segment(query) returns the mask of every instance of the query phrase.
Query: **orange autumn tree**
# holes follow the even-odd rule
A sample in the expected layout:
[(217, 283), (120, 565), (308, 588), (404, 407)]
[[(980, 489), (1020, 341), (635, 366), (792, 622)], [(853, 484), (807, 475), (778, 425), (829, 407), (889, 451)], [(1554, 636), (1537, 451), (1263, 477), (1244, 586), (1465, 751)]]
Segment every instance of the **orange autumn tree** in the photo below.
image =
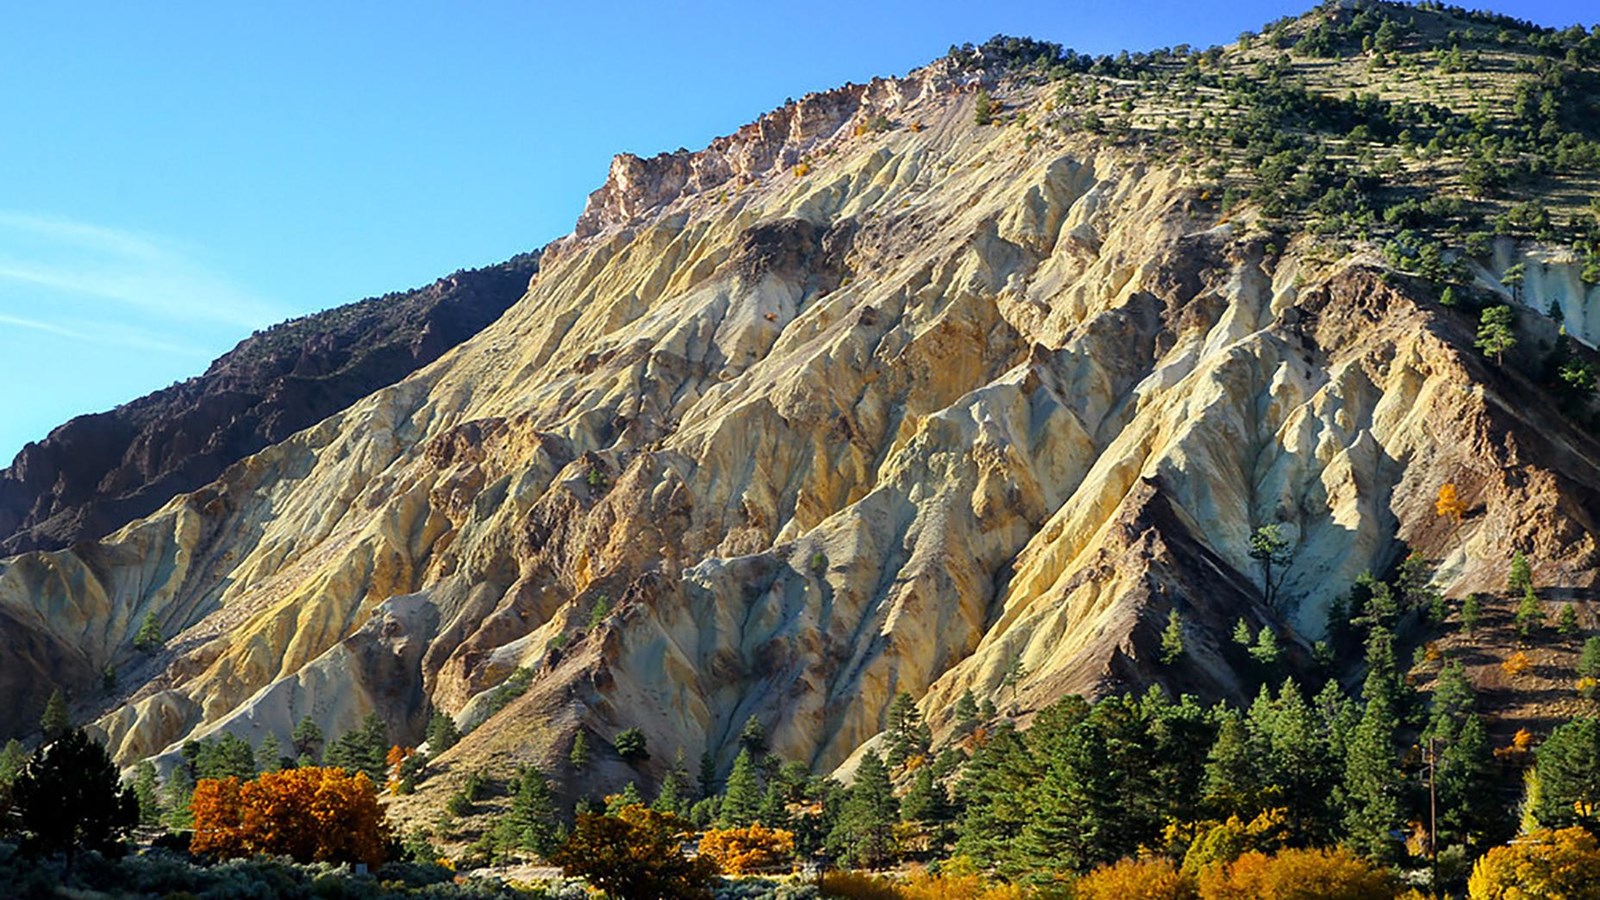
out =
[(1593, 835), (1581, 827), (1572, 827), (1555, 832), (1541, 831), (1520, 839), (1516, 844), (1494, 848), (1476, 862), (1468, 884), (1468, 896), (1474, 900), (1506, 900), (1510, 898), (1557, 897), (1573, 900), (1597, 900), (1600, 896), (1600, 882), (1594, 875), (1600, 868), (1600, 846)]
[(195, 787), (192, 803), (194, 826), (191, 850), (223, 857), (247, 857), (259, 854), (286, 855), (298, 861), (359, 862), (374, 866), (382, 863), (390, 832), (374, 786), (363, 772), (351, 774), (336, 768), (307, 767), (264, 774), (244, 783), (235, 777), (200, 780)]

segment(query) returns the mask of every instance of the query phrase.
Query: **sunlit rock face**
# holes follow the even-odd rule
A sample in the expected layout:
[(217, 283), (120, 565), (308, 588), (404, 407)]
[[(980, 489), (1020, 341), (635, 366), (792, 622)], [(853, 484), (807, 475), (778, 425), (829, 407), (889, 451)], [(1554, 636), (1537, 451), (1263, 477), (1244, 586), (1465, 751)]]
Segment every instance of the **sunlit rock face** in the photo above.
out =
[[(1245, 687), (1221, 653), (1237, 620), (1280, 625), (1297, 660), (1324, 631), (1328, 602), (1411, 547), (1441, 561), (1440, 583), (1452, 595), (1499, 584), (1512, 548), (1528, 550), (1542, 584), (1594, 585), (1597, 451), (1528, 384), (1489, 366), (1472, 351), (1470, 330), (1363, 258), (1325, 259), (1304, 239), (1277, 246), (1249, 221), (1223, 221), (1178, 172), (1080, 135), (974, 124), (972, 77), (937, 68), (803, 99), (697, 154), (619, 159), (572, 234), (548, 249), (528, 293), (496, 323), (414, 375), (231, 467), (216, 481), (97, 543), (11, 559), (0, 574), (1, 683), (23, 700), (1, 714), (15, 730), (44, 703), (43, 673), (73, 685), (122, 762), (174, 752), (183, 739), (228, 729), (256, 741), (309, 715), (334, 735), (377, 710), (400, 742), (416, 743), (431, 705), (471, 725), (491, 709), (490, 693), (521, 667), (528, 688), (445, 756), (485, 764), (558, 760), (578, 727), (603, 743), (623, 727), (645, 731), (657, 775), (679, 749), (728, 762), (743, 721), (760, 716), (781, 756), (832, 768), (880, 730), (894, 693), (910, 691), (939, 731), (965, 689), (1025, 715), (1067, 692), (1103, 693), (1152, 683), (1239, 699)], [(1274, 523), (1294, 549), (1270, 607), (1247, 538)], [(1189, 652), (1171, 667), (1157, 662), (1159, 636), (1173, 607), (1183, 615)], [(148, 610), (174, 635), (163, 652), (144, 657), (130, 643)], [(1450, 481), (1472, 509), (1459, 524), (1434, 515), (1435, 493)], [(591, 777), (604, 789), (640, 775), (603, 752)], [(990, 85), (1013, 110), (1043, 103), (1029, 88)], [(90, 686), (108, 662), (119, 670), (119, 691), (97, 698)]]

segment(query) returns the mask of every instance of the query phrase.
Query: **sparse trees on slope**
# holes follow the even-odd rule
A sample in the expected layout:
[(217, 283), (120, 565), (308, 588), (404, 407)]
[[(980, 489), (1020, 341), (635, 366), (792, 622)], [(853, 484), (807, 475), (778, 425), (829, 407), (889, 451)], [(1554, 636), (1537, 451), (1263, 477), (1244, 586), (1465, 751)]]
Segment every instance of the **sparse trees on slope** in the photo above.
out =
[(1501, 306), (1486, 307), (1480, 315), (1480, 322), (1475, 346), (1486, 354), (1494, 356), (1497, 365), (1503, 365), (1503, 354), (1514, 347), (1517, 342), (1514, 329), (1514, 314), (1510, 306)]

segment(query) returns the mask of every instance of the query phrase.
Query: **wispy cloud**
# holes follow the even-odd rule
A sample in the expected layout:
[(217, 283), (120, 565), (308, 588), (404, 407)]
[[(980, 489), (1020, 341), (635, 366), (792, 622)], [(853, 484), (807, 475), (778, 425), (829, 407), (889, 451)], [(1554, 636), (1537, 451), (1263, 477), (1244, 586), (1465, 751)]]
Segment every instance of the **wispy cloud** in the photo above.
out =
[[(154, 236), (57, 217), (0, 209), (0, 290), (8, 283), (21, 290), (0, 292), (0, 303), (7, 293), (22, 297), (24, 291), (43, 291), (81, 302), (112, 304), (124, 314), (159, 323), (224, 325), (241, 328), (257, 328), (283, 317), (283, 311), (205, 266), (176, 242)], [(72, 331), (36, 304), (28, 307), (28, 319), (36, 325), (55, 324)]]
[(209, 355), (206, 351), (193, 346), (160, 339), (137, 329), (73, 323), (74, 327), (52, 322), (0, 313), (0, 336), (8, 327), (35, 331), (82, 342), (206, 359)]

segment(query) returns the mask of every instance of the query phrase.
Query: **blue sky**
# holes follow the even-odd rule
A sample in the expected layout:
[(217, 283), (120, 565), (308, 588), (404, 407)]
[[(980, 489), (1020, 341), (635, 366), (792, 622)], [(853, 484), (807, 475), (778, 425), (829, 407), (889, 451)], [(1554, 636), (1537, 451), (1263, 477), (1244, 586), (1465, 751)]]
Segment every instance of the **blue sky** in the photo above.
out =
[[(702, 144), (807, 91), (904, 72), (959, 44), (1001, 33), (1033, 35), (1089, 52), (1228, 42), (1241, 31), (1307, 8), (1311, 0), (1053, 2), (551, 4), (520, 2), (10, 4), (0, 17), (7, 40), (0, 64), (0, 463), (72, 415), (101, 410), (198, 373), (251, 330), (291, 316), (430, 281), (455, 269), (495, 262), (566, 233), (616, 152), (652, 153)], [(1600, 18), (1590, 3), (1506, 0), (1499, 10), (1551, 25)]]

